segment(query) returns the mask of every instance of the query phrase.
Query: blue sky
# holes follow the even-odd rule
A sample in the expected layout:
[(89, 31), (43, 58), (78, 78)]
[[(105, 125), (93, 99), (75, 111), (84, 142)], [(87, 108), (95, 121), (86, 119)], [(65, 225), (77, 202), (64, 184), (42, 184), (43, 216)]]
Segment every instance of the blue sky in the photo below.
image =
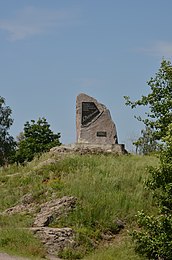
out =
[(24, 123), (32, 119), (36, 120), (40, 117), (45, 117), (50, 124), (53, 131), (61, 133), (61, 142), (66, 143), (74, 143), (76, 139), (75, 120), (75, 108), (76, 96), (82, 92), (92, 96), (109, 108), (117, 128), (119, 143), (125, 143), (131, 150), (131, 141), (138, 137), (143, 125), (134, 118), (134, 114), (138, 115), (143, 113), (143, 110), (132, 110), (125, 106), (123, 95), (130, 96), (133, 101), (150, 92), (146, 82), (157, 72), (163, 57), (171, 61), (172, 51), (171, 15), (172, 5), (171, 0), (91, 0), (0, 0), (0, 95), (6, 99), (6, 104), (12, 107), (14, 122), (10, 132), (15, 138), (23, 129)]

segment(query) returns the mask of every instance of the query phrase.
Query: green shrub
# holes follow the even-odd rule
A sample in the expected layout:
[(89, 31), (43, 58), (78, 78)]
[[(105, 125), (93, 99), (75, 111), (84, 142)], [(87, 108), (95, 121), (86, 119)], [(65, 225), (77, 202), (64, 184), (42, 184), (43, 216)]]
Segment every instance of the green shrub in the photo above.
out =
[(24, 131), (21, 139), (19, 138), (20, 139), (18, 143), (18, 148), (16, 152), (15, 158), (14, 160), (18, 163), (23, 163), (29, 161), (33, 159), (35, 155), (39, 155), (50, 150), (51, 147), (57, 146), (61, 144), (59, 140), (60, 136), (60, 133), (55, 134), (50, 130), (50, 126), (47, 122), (45, 118), (38, 118), (40, 119), (36, 122), (32, 119), (31, 122), (32, 123), (26, 122), (24, 126)]
[(164, 139), (166, 142), (166, 146), (162, 152), (161, 151), (160, 166), (157, 168), (150, 168), (150, 176), (147, 182), (147, 186), (152, 192), (156, 204), (158, 208), (158, 215), (147, 215), (143, 212), (139, 212), (138, 217), (138, 223), (141, 228), (140, 232), (135, 230), (132, 234), (133, 239), (136, 243), (136, 248), (137, 252), (146, 256), (150, 259), (172, 259), (172, 124), (170, 124), (168, 128), (167, 135)]

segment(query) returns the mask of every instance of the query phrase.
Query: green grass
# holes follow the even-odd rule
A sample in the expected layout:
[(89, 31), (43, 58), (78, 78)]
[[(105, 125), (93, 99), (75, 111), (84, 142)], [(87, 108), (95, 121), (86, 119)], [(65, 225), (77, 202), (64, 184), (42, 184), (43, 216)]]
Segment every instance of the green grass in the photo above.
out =
[(116, 217), (127, 221), (128, 222), (133, 221), (133, 218), (137, 211), (141, 209), (148, 211), (152, 210), (151, 201), (153, 200), (143, 186), (143, 182), (146, 177), (146, 166), (152, 164), (152, 158), (156, 163), (156, 159), (149, 157), (123, 156), (119, 157), (107, 156), (87, 156), (79, 157), (76, 156), (72, 158), (68, 158), (60, 163), (65, 164), (65, 170), (62, 174), (61, 177), (64, 187), (61, 191), (61, 195), (69, 194), (77, 197), (79, 202), (78, 212), (74, 212), (76, 218), (79, 213), (78, 221), (85, 222), (91, 226), (96, 222), (105, 226), (110, 222), (111, 224)]
[(114, 241), (114, 245), (106, 246), (105, 246), (98, 250), (94, 250), (96, 251), (83, 259), (85, 260), (143, 260), (146, 258), (143, 258), (135, 254), (133, 246), (131, 242), (129, 239), (125, 239), (121, 241), (116, 243)]
[[(55, 155), (50, 156), (57, 160), (55, 164), (43, 165), (41, 163), (49, 158), (50, 154), (45, 154), (40, 159), (36, 159), (25, 166), (11, 166), (5, 169), (0, 169), (0, 211), (3, 212), (4, 210), (17, 204), (25, 194), (31, 194), (35, 202), (39, 204), (48, 200), (55, 196), (60, 197), (68, 195), (77, 197), (77, 205), (68, 215), (63, 217), (57, 221), (55, 219), (51, 226), (56, 227), (62, 227), (66, 226), (71, 227), (75, 230), (78, 246), (73, 250), (67, 248), (59, 254), (66, 259), (78, 259), (88, 255), (88, 259), (141, 259), (135, 254), (131, 244), (126, 238), (129, 235), (125, 235), (122, 241), (118, 246), (100, 247), (102, 243), (102, 234), (110, 233), (114, 235), (120, 231), (116, 223), (117, 219), (123, 221), (128, 229), (135, 225), (135, 216), (138, 210), (142, 209), (146, 212), (151, 212), (156, 211), (152, 205), (152, 198), (146, 189), (144, 189), (144, 180), (148, 177), (146, 169), (149, 166), (154, 166), (158, 164), (158, 159), (154, 156), (145, 156), (127, 155), (123, 156), (105, 155), (71, 155), (59, 157)], [(27, 240), (28, 232), (21, 230), (21, 227), (28, 227), (32, 225), (34, 217), (32, 214), (17, 214), (10, 216), (0, 216), (0, 250), (11, 250), (19, 253), (20, 243), (24, 245), (26, 240), (29, 246), (30, 242), (30, 255), (40, 256), (40, 244), (35, 243), (35, 239), (32, 234), (29, 234), (29, 240)], [(13, 234), (18, 234), (21, 239), (20, 232), (27, 232), (23, 234), (23, 241)], [(24, 247), (21, 255), (28, 254), (28, 250)], [(5, 244), (1, 241), (14, 241)], [(14, 247), (10, 247), (13, 243)]]
[(42, 245), (30, 232), (25, 229), (18, 229), (10, 227), (6, 228), (0, 229), (0, 250), (1, 252), (5, 252), (14, 255), (12, 254), (29, 257), (31, 259), (41, 259), (45, 258), (46, 253)]

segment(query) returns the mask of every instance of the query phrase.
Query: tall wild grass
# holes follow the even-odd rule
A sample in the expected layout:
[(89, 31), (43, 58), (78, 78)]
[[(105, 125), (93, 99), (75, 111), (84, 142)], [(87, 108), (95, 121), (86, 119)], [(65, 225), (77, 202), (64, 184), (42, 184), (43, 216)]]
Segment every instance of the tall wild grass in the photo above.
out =
[[(60, 221), (55, 220), (51, 225), (55, 227), (69, 226), (75, 230), (78, 241), (78, 248), (73, 252), (67, 249), (61, 253), (62, 258), (74, 259), (78, 259), (83, 257), (101, 245), (102, 235), (109, 232), (115, 234), (119, 231), (117, 221), (122, 221), (127, 229), (135, 224), (135, 216), (138, 210), (142, 209), (146, 212), (150, 212), (155, 210), (152, 205), (152, 198), (148, 191), (144, 189), (144, 181), (147, 177), (147, 166), (154, 166), (158, 164), (158, 159), (154, 156), (145, 156), (127, 155), (123, 156), (105, 155), (72, 155), (62, 156), (46, 154), (39, 158), (24, 166), (20, 166), (14, 165), (0, 170), (0, 212), (21, 202), (21, 198), (26, 194), (31, 194), (34, 200), (38, 205), (52, 199), (52, 197), (73, 196), (77, 197), (77, 205), (68, 215), (63, 217)], [(40, 257), (41, 246), (39, 242), (35, 242), (33, 235), (21, 229), (32, 225), (34, 218), (33, 214), (16, 214), (11, 216), (6, 216), (0, 215), (0, 250), (18, 253), (21, 245), (22, 249), (22, 255), (29, 252), (30, 256)], [(121, 244), (116, 247), (111, 246), (102, 250), (103, 246), (85, 259), (140, 259), (134, 253), (130, 242), (126, 242), (126, 235)], [(50, 164), (42, 163), (51, 157), (57, 162)], [(28, 245), (29, 250), (25, 247), (22, 245)], [(123, 251), (123, 256), (120, 258)]]

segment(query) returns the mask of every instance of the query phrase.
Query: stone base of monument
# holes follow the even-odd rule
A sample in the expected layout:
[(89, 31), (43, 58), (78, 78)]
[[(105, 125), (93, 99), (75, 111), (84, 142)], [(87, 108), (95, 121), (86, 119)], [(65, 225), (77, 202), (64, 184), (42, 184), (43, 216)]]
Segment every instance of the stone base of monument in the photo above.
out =
[(70, 153), (89, 154), (108, 154), (116, 154), (120, 155), (129, 153), (125, 150), (125, 145), (123, 144), (111, 144), (113, 145), (108, 144), (104, 144), (100, 145), (101, 144), (82, 143), (73, 143), (75, 144), (63, 145), (51, 148), (50, 152), (61, 153)]

